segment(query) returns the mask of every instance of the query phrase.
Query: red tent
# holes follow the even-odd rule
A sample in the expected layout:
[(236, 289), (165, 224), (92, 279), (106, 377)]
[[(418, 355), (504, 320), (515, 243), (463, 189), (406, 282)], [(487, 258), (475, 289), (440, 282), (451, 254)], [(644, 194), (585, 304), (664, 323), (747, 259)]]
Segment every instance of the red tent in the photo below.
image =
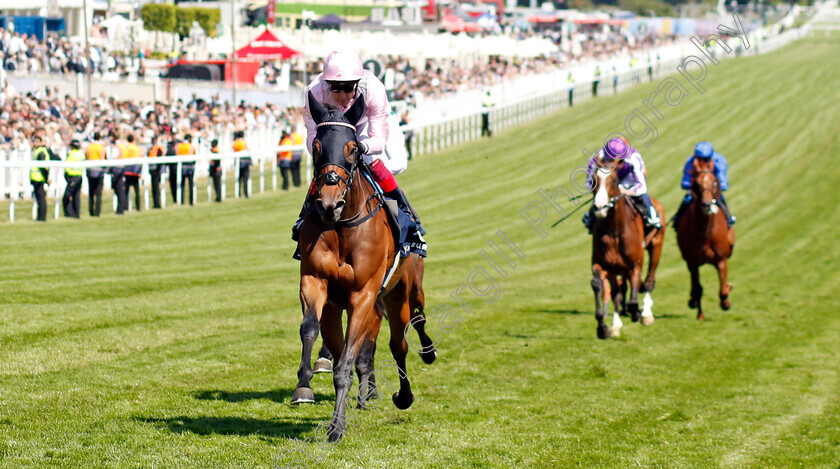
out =
[(288, 59), (301, 53), (287, 46), (269, 31), (267, 30), (244, 47), (236, 51), (237, 58), (246, 59), (258, 59), (267, 60)]

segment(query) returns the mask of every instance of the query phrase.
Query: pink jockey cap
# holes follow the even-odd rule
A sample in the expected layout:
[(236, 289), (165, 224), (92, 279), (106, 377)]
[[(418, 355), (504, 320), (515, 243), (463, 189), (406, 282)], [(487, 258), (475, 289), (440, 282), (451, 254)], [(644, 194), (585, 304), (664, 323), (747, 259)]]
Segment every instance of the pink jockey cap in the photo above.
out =
[(324, 64), (323, 79), (327, 81), (354, 81), (359, 80), (363, 77), (364, 73), (361, 61), (356, 53), (348, 50), (338, 50), (330, 53), (326, 58)]

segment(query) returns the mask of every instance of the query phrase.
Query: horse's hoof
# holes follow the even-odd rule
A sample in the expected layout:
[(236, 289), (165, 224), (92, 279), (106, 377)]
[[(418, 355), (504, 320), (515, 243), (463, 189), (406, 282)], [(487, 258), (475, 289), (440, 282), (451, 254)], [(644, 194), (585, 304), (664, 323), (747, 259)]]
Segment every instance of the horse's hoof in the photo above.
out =
[(341, 439), (343, 434), (343, 424), (340, 429), (336, 426), (331, 425), (328, 434), (328, 440), (331, 442), (335, 442)]
[(597, 335), (599, 339), (604, 340), (610, 338), (611, 335), (610, 330), (606, 325), (602, 325), (597, 327)]
[(727, 311), (730, 309), (731, 305), (731, 304), (730, 300), (726, 299), (725, 299), (723, 300), (722, 300), (720, 305), (722, 309), (722, 310)]
[(698, 303), (696, 300), (692, 299), (691, 298), (688, 302), (688, 305), (690, 309), (697, 309), (698, 305)]
[(413, 394), (407, 392), (407, 397), (404, 399), (401, 397), (399, 392), (393, 394), (392, 399), (395, 405), (398, 409), (403, 410), (408, 409), (412, 405), (414, 398)]
[(700, 321), (704, 321), (705, 319), (705, 317), (703, 313), (699, 313), (697, 317), (697, 320)]
[(611, 329), (611, 337), (620, 337), (621, 333), (621, 329), (617, 327), (615, 327)]
[(317, 359), (314, 365), (313, 369), (313, 373), (333, 373), (332, 363), (330, 360), (322, 357)]
[(436, 359), (437, 354), (436, 350), (433, 349), (433, 350), (429, 352), (421, 353), (420, 354), (421, 359), (427, 364), (432, 364)]
[(637, 302), (630, 302), (627, 306), (628, 312), (630, 313), (631, 321), (634, 322), (638, 322), (640, 318), (640, 314), (639, 307)]
[(303, 403), (315, 403), (314, 391), (310, 388), (304, 387), (298, 387), (294, 392), (292, 397), (291, 404), (295, 405)]
[(642, 325), (647, 326), (651, 326), (654, 322), (654, 316), (650, 315), (652, 316), (642, 316), (641, 321)]

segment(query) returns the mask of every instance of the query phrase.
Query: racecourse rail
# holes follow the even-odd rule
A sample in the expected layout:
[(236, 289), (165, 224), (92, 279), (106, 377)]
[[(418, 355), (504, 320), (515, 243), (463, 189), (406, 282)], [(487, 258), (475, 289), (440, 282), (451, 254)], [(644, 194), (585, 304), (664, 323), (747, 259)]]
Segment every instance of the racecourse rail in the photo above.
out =
[[(177, 190), (175, 200), (182, 201), (181, 187), (181, 165), (186, 162), (196, 162), (194, 200), (198, 202), (198, 177), (208, 176), (208, 164), (210, 160), (222, 160), (223, 198), (225, 197), (226, 175), (232, 171), (235, 183), (234, 197), (239, 197), (239, 159), (250, 156), (258, 172), (247, 182), (251, 188), (254, 177), (258, 178), (259, 193), (267, 189), (266, 177), (270, 171), (272, 191), (278, 189), (276, 154), (281, 151), (304, 150), (303, 146), (278, 146), (281, 128), (248, 131), (245, 139), (254, 150), (238, 152), (210, 153), (208, 139), (198, 139), (196, 155), (89, 161), (65, 163), (68, 148), (59, 148), (55, 151), (62, 161), (40, 161), (37, 166), (58, 169), (73, 167), (116, 167), (142, 164), (142, 181), (145, 207), (149, 208), (149, 164), (176, 164)], [(533, 120), (557, 111), (569, 105), (569, 99), (576, 102), (592, 99), (594, 77), (579, 82), (567, 84), (549, 92), (503, 103), (489, 111), (492, 131), (498, 132)], [(481, 111), (466, 113), (424, 125), (408, 125), (402, 127), (405, 132), (414, 132), (410, 143), (413, 156), (431, 153), (480, 138), (481, 124)], [(31, 150), (0, 151), (0, 196), (9, 198), (9, 221), (14, 222), (16, 218), (16, 201), (32, 199), (32, 188), (28, 176), (32, 165)], [(672, 59), (648, 63), (641, 63), (625, 72), (599, 77), (599, 95), (614, 94), (641, 83), (651, 81), (675, 72), (677, 66), (682, 65), (682, 59)], [(814, 18), (798, 28), (767, 37), (764, 30), (751, 32), (749, 49), (738, 46), (734, 55), (718, 54), (716, 58), (758, 55), (769, 52), (806, 36), (814, 30), (814, 21), (820, 17), (819, 12)], [(61, 210), (61, 199), (66, 185), (62, 172), (54, 171), (51, 175), (52, 182), (46, 195), (54, 200), (54, 217), (59, 218)], [(231, 148), (232, 141), (229, 135), (219, 136), (220, 148)], [(207, 201), (212, 200), (212, 181), (207, 177)], [(311, 158), (305, 157), (306, 163), (302, 170), (308, 174), (311, 170)], [(165, 190), (168, 174), (162, 172), (161, 193)], [(87, 179), (83, 178), (82, 192), (87, 194)], [(165, 207), (166, 199), (164, 193), (160, 199)], [(105, 184), (110, 185), (110, 176), (106, 175)], [(33, 203), (32, 212), (35, 219), (35, 207)]]

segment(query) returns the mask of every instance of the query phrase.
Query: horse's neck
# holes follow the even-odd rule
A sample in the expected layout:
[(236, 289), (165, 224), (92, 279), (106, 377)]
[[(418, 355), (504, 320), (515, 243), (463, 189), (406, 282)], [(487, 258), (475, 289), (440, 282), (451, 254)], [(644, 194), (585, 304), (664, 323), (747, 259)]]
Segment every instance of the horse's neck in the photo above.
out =
[(700, 231), (706, 231), (714, 227), (716, 220), (715, 220), (722, 210), (718, 207), (718, 213), (706, 214), (703, 208), (703, 204), (696, 196), (692, 203), (694, 207), (694, 219), (696, 228)]
[(606, 220), (607, 221), (606, 226), (611, 233), (615, 236), (619, 236), (623, 234), (623, 229), (627, 223), (633, 219), (634, 209), (627, 197), (620, 197), (615, 203)]

